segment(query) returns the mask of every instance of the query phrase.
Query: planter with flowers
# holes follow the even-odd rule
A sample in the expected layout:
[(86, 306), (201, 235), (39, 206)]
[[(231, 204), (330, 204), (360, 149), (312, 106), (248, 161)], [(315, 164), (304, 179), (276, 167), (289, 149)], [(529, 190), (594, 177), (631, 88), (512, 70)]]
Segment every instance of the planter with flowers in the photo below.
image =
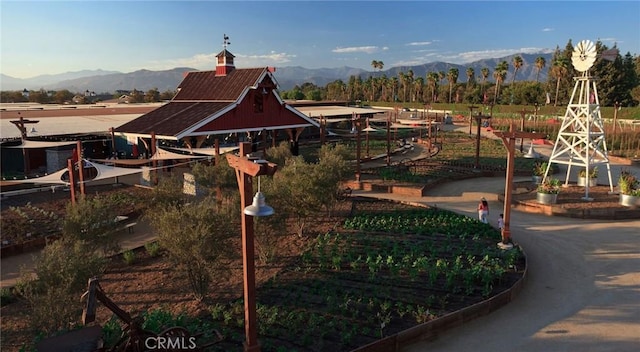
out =
[(594, 166), (593, 168), (589, 170), (589, 174), (587, 176), (587, 172), (586, 168), (584, 168), (579, 171), (577, 184), (584, 187), (588, 184), (589, 187), (595, 187), (597, 184), (598, 170), (597, 166)]
[(640, 183), (637, 178), (637, 177), (627, 170), (623, 170), (620, 175), (618, 181), (618, 186), (620, 194), (620, 199), (619, 201), (621, 205), (631, 207), (636, 206), (640, 206)]
[(561, 184), (559, 180), (549, 177), (537, 187), (537, 201), (542, 204), (557, 204), (557, 197), (560, 190)]
[[(549, 164), (547, 162), (537, 161), (534, 163), (533, 170), (533, 174), (532, 179), (535, 184), (541, 184), (544, 177), (544, 175)], [(549, 174), (553, 174), (553, 167), (551, 167), (549, 171)]]

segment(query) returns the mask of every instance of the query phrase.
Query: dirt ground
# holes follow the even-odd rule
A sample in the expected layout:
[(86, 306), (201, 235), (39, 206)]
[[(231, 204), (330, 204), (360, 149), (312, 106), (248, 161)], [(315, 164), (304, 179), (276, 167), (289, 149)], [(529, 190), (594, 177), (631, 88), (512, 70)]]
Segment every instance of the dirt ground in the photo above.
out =
[[(161, 308), (166, 309), (176, 314), (185, 313), (191, 316), (208, 315), (207, 306), (213, 302), (235, 299), (243, 296), (243, 281), (240, 239), (235, 247), (238, 248), (237, 258), (231, 266), (231, 273), (228, 278), (217, 282), (211, 288), (211, 293), (206, 301), (199, 302), (194, 299), (188, 289), (188, 280), (172, 270), (172, 264), (162, 255), (151, 257), (143, 247), (136, 251), (136, 262), (131, 265), (125, 263), (121, 255), (111, 258), (108, 270), (100, 279), (100, 284), (107, 296), (121, 308), (134, 316), (145, 311)], [(0, 329), (2, 333), (0, 350), (10, 352), (20, 350), (21, 346), (33, 342), (33, 335), (29, 326), (29, 311), (26, 302), (17, 301), (1, 308), (0, 313), (1, 318)], [(280, 236), (277, 246), (278, 250), (277, 255), (282, 260), (297, 256), (304, 250), (307, 239), (292, 233)], [(282, 269), (282, 261), (276, 260), (268, 265), (256, 264), (256, 285), (258, 286)], [(309, 235), (325, 232), (333, 227), (340, 217), (322, 217), (308, 231)], [(113, 313), (104, 306), (99, 306), (95, 321), (102, 324), (111, 318)], [(49, 209), (61, 209), (59, 202), (37, 202), (38, 206)], [(350, 208), (350, 202), (341, 202), (335, 214), (347, 214)]]

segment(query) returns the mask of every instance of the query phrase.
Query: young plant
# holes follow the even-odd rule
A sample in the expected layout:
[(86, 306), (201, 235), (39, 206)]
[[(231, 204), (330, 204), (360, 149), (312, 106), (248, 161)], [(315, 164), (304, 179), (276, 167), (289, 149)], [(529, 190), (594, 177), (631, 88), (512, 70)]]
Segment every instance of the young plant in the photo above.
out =
[(127, 265), (131, 265), (135, 263), (136, 259), (136, 253), (132, 250), (125, 250), (127, 251), (123, 252), (123, 259)]

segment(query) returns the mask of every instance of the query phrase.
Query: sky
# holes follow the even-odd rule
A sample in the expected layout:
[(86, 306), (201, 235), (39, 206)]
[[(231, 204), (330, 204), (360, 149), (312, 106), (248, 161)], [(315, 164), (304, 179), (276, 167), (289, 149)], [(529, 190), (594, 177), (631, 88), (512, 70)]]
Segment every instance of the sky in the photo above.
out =
[(228, 51), (235, 55), (235, 66), (239, 68), (300, 66), (307, 68), (334, 68), (346, 66), (373, 71), (372, 60), (383, 61), (385, 70), (396, 66), (415, 65), (439, 61), (462, 64), (489, 58), (498, 58), (518, 53), (551, 53), (558, 47), (563, 50), (570, 39), (574, 45), (583, 40), (600, 41), (610, 48), (617, 44), (622, 54), (640, 55), (640, 1), (365, 1), (90, 1), (27, 1), (0, 0), (0, 73), (17, 78), (29, 78), (41, 75), (99, 69), (127, 73), (142, 69), (161, 71), (183, 66), (205, 71), (215, 69), (215, 57), (223, 48), (223, 35), (229, 36)]

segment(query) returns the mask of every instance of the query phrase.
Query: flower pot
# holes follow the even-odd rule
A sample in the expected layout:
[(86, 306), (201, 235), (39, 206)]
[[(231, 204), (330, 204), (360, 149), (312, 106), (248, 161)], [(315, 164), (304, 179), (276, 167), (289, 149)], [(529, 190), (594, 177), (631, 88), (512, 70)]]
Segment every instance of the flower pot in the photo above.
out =
[(578, 177), (577, 181), (577, 185), (580, 186), (585, 187), (587, 184), (587, 179), (589, 187), (593, 187), (597, 186), (597, 179), (595, 178), (588, 178), (588, 179), (585, 177)]
[(541, 176), (533, 175), (532, 177), (532, 181), (536, 184), (541, 184), (543, 179), (543, 176)]
[(631, 195), (621, 194), (620, 193), (620, 197), (619, 202), (621, 205), (631, 207), (636, 206), (640, 206), (640, 197)]
[(556, 204), (558, 194), (542, 193), (538, 192), (537, 195), (537, 201), (542, 204)]

